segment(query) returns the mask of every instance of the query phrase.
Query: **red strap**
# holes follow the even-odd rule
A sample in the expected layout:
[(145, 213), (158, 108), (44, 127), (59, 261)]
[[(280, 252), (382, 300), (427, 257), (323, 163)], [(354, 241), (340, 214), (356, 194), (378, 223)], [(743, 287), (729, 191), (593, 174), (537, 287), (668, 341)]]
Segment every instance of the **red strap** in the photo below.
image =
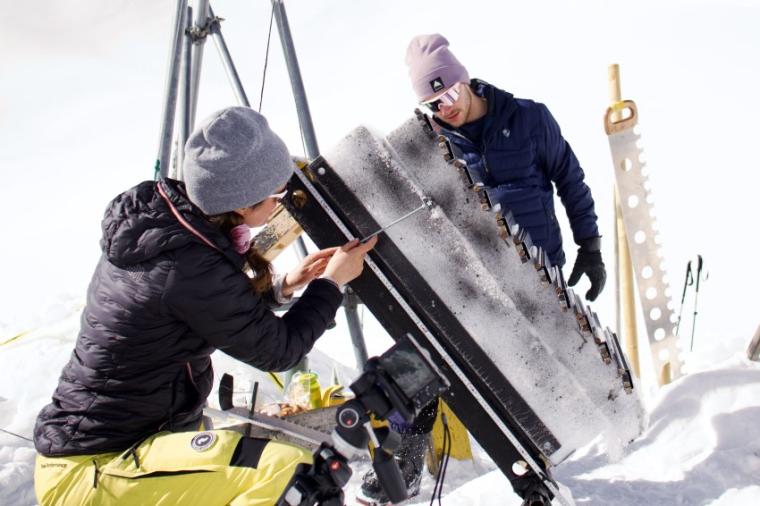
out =
[(207, 245), (216, 250), (221, 252), (221, 250), (208, 239), (199, 232), (183, 218), (179, 212), (174, 206), (162, 187), (161, 183), (157, 182), (156, 186), (159, 193), (163, 198), (174, 216), (176, 217), (180, 224), (200, 239)]

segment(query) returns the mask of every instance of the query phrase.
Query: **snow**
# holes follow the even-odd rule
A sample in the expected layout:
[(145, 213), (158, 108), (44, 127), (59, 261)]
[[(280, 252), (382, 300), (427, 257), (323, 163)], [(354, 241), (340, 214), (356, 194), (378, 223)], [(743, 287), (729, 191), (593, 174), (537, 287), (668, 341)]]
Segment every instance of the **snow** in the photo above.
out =
[(757, 422), (760, 411), (757, 400), (760, 393), (760, 366), (739, 357), (735, 357), (711, 369), (691, 374), (664, 388), (651, 412), (650, 429), (630, 447), (622, 460), (616, 463), (604, 463), (605, 457), (591, 453), (559, 468), (556, 477), (572, 490), (577, 503), (600, 504), (692, 504), (729, 503), (729, 498), (744, 501), (732, 504), (751, 504), (758, 499), (757, 480), (760, 475), (760, 430)]
[[(656, 505), (755, 505), (760, 503), (758, 365), (741, 357), (759, 322), (753, 307), (760, 270), (750, 268), (760, 243), (753, 219), (760, 214), (760, 173), (755, 169), (760, 105), (754, 98), (760, 83), (758, 19), (760, 8), (755, 0), (671, 0), (495, 3), (483, 0), (423, 2), (385, 1), (381, 9), (370, 0), (287, 0), (286, 6), (320, 144), (330, 148), (357, 125), (371, 122), (376, 131), (389, 132), (411, 113), (414, 98), (408, 86), (402, 55), (413, 34), (442, 32), (471, 73), (519, 95), (547, 103), (584, 167), (600, 215), (605, 261), (613, 266), (612, 170), (600, 119), (607, 105), (606, 66), (621, 63), (623, 97), (636, 99), (664, 254), (676, 305), (686, 261), (701, 253), (710, 276), (700, 291), (694, 352), (685, 355), (690, 375), (657, 392), (645, 363), (643, 392), (653, 424), (615, 463), (608, 462), (604, 447), (592, 443), (557, 468), (556, 477), (572, 490), (578, 504)], [(28, 329), (33, 331), (0, 348), (0, 428), (29, 438), (37, 410), (48, 401), (73, 345), (86, 286), (98, 256), (99, 223), (105, 204), (119, 192), (153, 174), (173, 2), (148, 0), (122, 2), (29, 0), (3, 3), (8, 22), (0, 33), (2, 60), (0, 131), (0, 209), (3, 246), (0, 256), (0, 342)], [(257, 103), (270, 9), (269, 2), (216, 1), (215, 12), (227, 19), (222, 28), (250, 98)], [(505, 478), (482, 455), (480, 467), (453, 461), (444, 490), (446, 504), (518, 505)], [(31, 443), (0, 431), (0, 505), (34, 505)], [(295, 154), (302, 145), (283, 59), (274, 34), (262, 110)], [(198, 117), (230, 104), (234, 100), (214, 50), (207, 46)], [(341, 364), (355, 367), (345, 331), (329, 331), (316, 346)], [(371, 355), (390, 344), (382, 329), (366, 314), (365, 332)], [(607, 288), (594, 308), (611, 325), (614, 302), (611, 271)], [(690, 337), (694, 292), (687, 294), (681, 336)], [(247, 372), (239, 371), (240, 390), (248, 389)], [(325, 358), (320, 378), (328, 376), (333, 362)], [(432, 492), (433, 480), (423, 480), (425, 496)], [(571, 237), (562, 216), (563, 236)], [(346, 329), (341, 312), (337, 328)]]
[[(754, 505), (760, 498), (760, 423), (760, 364), (746, 360), (740, 352), (705, 370), (692, 373), (661, 389), (651, 405), (649, 429), (626, 449), (620, 460), (611, 463), (604, 446), (597, 441), (580, 450), (555, 469), (556, 480), (569, 489), (578, 505), (732, 505)], [(36, 412), (47, 402), (74, 342), (82, 300), (61, 301), (57, 313), (62, 318), (42, 326), (30, 334), (4, 347), (0, 361), (0, 427), (30, 438)], [(507, 492), (511, 488), (505, 477), (476, 445), (474, 462), (451, 461), (444, 489), (444, 503), (459, 505), (519, 505), (519, 500)], [(30, 442), (0, 432), (0, 504), (18, 506), (35, 505), (32, 477), (35, 453)], [(250, 380), (259, 380), (263, 401), (275, 398), (275, 390), (270, 382), (251, 368), (219, 354), (213, 356), (217, 378), (225, 371), (237, 376), (235, 403), (242, 405), (247, 397)], [(311, 363), (322, 379), (329, 378), (334, 366), (346, 384), (355, 374), (318, 351), (310, 356)], [(425, 474), (420, 499), (409, 504), (428, 504), (435, 477)], [(348, 498), (358, 490), (361, 476), (369, 466), (360, 462), (347, 489)], [(334, 338), (341, 330), (330, 330)]]

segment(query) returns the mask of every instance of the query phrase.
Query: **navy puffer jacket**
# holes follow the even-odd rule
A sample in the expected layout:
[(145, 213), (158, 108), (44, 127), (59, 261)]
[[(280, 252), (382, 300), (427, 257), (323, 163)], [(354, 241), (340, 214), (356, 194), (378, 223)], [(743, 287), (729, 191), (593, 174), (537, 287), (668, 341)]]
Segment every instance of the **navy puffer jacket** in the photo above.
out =
[(593, 198), (584, 180), (584, 174), (571, 148), (562, 136), (558, 125), (545, 105), (526, 99), (517, 99), (510, 94), (478, 79), (472, 79), (471, 86), (476, 94), (487, 99), (488, 110), (484, 120), (481, 142), (477, 145), (462, 132), (438, 120), (443, 132), (460, 151), (470, 170), (488, 187), (491, 198), (500, 204), (504, 213), (510, 209), (518, 223), (529, 231), (534, 243), (544, 248), (553, 264), (563, 266), (565, 261), (559, 224), (555, 215), (553, 195), (555, 186), (568, 215), (575, 242), (579, 244), (586, 239), (599, 236)]
[(274, 315), (262, 297), (254, 293), (242, 269), (244, 258), (235, 252), (225, 235), (208, 222), (187, 198), (181, 183), (165, 179), (160, 184), (180, 216), (216, 248), (209, 246), (180, 223), (157, 190), (157, 183), (149, 180), (120, 195), (110, 203), (103, 221), (102, 255), (91, 282), (74, 351), (59, 380), (52, 402), (41, 410), (33, 435), (37, 451), (46, 456), (88, 454), (122, 450), (161, 430), (197, 430), (201, 418), (203, 404), (212, 387), (213, 374), (210, 355), (216, 348), (261, 370), (283, 370), (294, 366), (309, 350), (333, 318), (343, 299), (338, 289), (325, 279), (312, 281), (299, 300), (281, 319)]

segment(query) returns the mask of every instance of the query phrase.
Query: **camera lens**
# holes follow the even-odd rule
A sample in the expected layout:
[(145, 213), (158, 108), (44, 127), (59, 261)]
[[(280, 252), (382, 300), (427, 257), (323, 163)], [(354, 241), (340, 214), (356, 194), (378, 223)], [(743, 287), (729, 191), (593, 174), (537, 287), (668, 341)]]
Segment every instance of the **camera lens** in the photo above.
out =
[(355, 409), (351, 408), (347, 408), (342, 410), (338, 414), (338, 423), (342, 426), (349, 429), (354, 428), (357, 424), (360, 418), (359, 413)]

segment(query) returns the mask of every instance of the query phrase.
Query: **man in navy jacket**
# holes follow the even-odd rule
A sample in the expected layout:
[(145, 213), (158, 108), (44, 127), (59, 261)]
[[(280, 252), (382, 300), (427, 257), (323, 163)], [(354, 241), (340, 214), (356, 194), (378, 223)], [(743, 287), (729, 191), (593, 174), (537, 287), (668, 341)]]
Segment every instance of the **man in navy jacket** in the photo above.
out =
[[(501, 207), (501, 213), (511, 211), (518, 224), (529, 232), (534, 244), (544, 249), (553, 265), (564, 266), (565, 260), (560, 229), (554, 208), (554, 191), (555, 187), (568, 215), (574, 239), (579, 249), (568, 283), (573, 287), (585, 273), (592, 284), (585, 297), (594, 301), (604, 287), (606, 275), (600, 249), (600, 238), (592, 195), (584, 180), (584, 174), (571, 148), (561, 135), (559, 126), (545, 105), (526, 99), (520, 99), (481, 80), (470, 79), (467, 71), (448, 49), (448, 41), (438, 34), (416, 36), (408, 47), (406, 61), (414, 90), (421, 104), (431, 112), (440, 132), (459, 150), (474, 177), (484, 184)], [(425, 434), (432, 429), (436, 413), (435, 406), (430, 406), (411, 425), (392, 423), (395, 431), (402, 433), (402, 442), (397, 454), (410, 497), (418, 492), (425, 448)], [(548, 503), (550, 499), (536, 482), (527, 476), (511, 479), (514, 489), (529, 504)], [(361, 493), (380, 502), (386, 499), (373, 471), (364, 477)]]
[(422, 105), (432, 112), (441, 132), (459, 149), (471, 172), (487, 187), (500, 205), (503, 213), (511, 211), (518, 224), (529, 232), (534, 244), (543, 248), (554, 265), (564, 266), (565, 260), (560, 229), (554, 208), (554, 190), (555, 186), (569, 219), (574, 239), (579, 248), (575, 263), (568, 282), (573, 287), (585, 273), (591, 284), (585, 298), (594, 301), (604, 287), (606, 274), (600, 251), (600, 239), (591, 191), (584, 181), (584, 173), (570, 146), (561, 135), (559, 126), (545, 105), (526, 99), (520, 99), (479, 79), (470, 79), (467, 71), (448, 49), (448, 41), (438, 34), (416, 36), (410, 43), (406, 59), (413, 87)]

